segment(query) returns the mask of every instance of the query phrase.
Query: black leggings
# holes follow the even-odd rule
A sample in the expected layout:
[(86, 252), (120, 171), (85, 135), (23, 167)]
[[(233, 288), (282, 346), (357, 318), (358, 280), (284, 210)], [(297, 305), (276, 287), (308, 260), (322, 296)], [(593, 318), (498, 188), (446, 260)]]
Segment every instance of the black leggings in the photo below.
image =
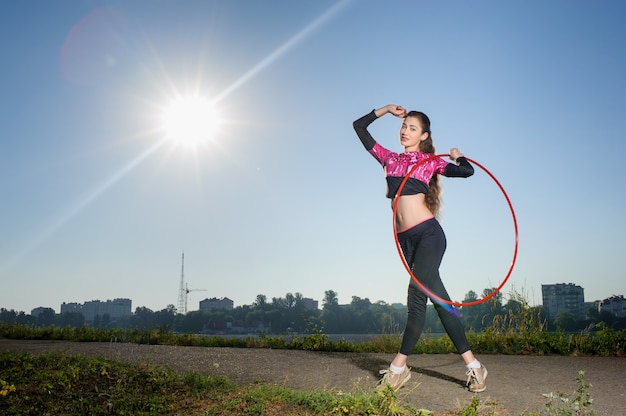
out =
[[(446, 237), (437, 219), (432, 218), (398, 234), (398, 240), (404, 256), (414, 275), (429, 291), (441, 298), (449, 301), (450, 298), (439, 275), (439, 269), (446, 247)], [(409, 356), (422, 333), (425, 324), (427, 296), (411, 278), (408, 290), (407, 303), (408, 313), (406, 326), (403, 336), (400, 353)], [(432, 301), (445, 329), (460, 354), (467, 352), (470, 348), (460, 318), (451, 313), (447, 304), (442, 305), (436, 301)]]

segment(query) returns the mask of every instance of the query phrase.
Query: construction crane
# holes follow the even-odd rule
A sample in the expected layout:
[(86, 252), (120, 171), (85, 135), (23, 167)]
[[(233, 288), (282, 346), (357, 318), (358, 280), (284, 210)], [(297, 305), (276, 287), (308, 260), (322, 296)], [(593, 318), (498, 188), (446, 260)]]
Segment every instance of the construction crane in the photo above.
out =
[(187, 313), (188, 299), (188, 294), (193, 291), (206, 291), (206, 289), (190, 289), (185, 281), (184, 276), (184, 251), (182, 254), (181, 272), (180, 285), (178, 299), (178, 303), (177, 312), (183, 315)]
[(187, 311), (188, 299), (188, 295), (190, 292), (199, 291), (206, 291), (206, 289), (189, 289), (186, 283), (185, 287), (186, 291), (185, 296), (185, 314)]

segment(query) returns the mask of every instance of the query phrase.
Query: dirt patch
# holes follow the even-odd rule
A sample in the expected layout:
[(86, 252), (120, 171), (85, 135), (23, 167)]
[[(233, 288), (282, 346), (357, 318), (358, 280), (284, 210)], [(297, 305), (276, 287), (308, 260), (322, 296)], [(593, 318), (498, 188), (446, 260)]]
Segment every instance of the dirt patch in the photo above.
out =
[[(52, 351), (89, 356), (100, 356), (128, 362), (138, 362), (152, 365), (167, 366), (181, 373), (193, 372), (209, 375), (222, 375), (237, 383), (269, 383), (306, 391), (330, 391), (350, 393), (370, 392), (375, 386), (379, 377), (379, 370), (387, 367), (394, 355), (375, 353), (328, 353), (290, 350), (190, 347), (117, 343), (84, 343), (53, 341), (29, 341), (0, 339), (0, 351), (18, 351), (36, 353)], [(585, 370), (585, 380), (592, 385), (590, 392), (594, 400), (593, 409), (598, 416), (611, 416), (623, 414), (626, 400), (626, 358), (605, 357), (522, 356), (486, 355), (478, 358), (488, 367), (487, 391), (479, 394), (481, 402), (495, 406), (497, 416), (518, 415), (542, 410), (546, 403), (543, 393), (563, 393), (570, 397), (579, 386), (576, 380), (579, 370)], [(409, 357), (409, 365), (412, 369), (412, 379), (397, 393), (401, 403), (439, 413), (452, 412), (468, 405), (475, 395), (465, 388), (466, 379), (464, 366), (457, 354), (417, 355)]]

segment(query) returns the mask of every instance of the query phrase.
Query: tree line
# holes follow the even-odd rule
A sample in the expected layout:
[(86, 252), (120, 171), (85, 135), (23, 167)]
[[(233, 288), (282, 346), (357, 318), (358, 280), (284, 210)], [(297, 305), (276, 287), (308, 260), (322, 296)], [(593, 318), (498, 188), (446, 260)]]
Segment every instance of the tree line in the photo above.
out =
[[(291, 333), (362, 334), (400, 333), (406, 324), (406, 304), (389, 304), (383, 301), (372, 302), (367, 298), (353, 297), (349, 304), (339, 305), (337, 291), (327, 290), (324, 297), (322, 309), (310, 309), (300, 293), (288, 293), (283, 297), (273, 297), (270, 302), (265, 295), (259, 294), (251, 305), (242, 305), (229, 310), (201, 310), (178, 314), (173, 304), (157, 312), (145, 307), (137, 307), (132, 315), (114, 319), (107, 314), (96, 316), (93, 322), (86, 322), (82, 314), (78, 312), (55, 313), (50, 307), (37, 316), (0, 308), (0, 323), (11, 324), (23, 324), (34, 327), (61, 326), (79, 327), (87, 325), (97, 328), (145, 329), (158, 328), (184, 333), (229, 334), (287, 334)], [(562, 312), (551, 320), (546, 319), (542, 306), (529, 306), (524, 296), (514, 293), (505, 303), (502, 293), (496, 293), (484, 302), (471, 306), (457, 308), (467, 330), (482, 332), (495, 326), (520, 326), (539, 325), (548, 330), (581, 331), (589, 329), (603, 321), (611, 329), (626, 329), (626, 318), (618, 318), (607, 312), (600, 313), (593, 307), (588, 310), (586, 319), (577, 319), (572, 313)], [(428, 304), (424, 332), (439, 333), (445, 332), (433, 305)], [(466, 294), (463, 303), (470, 303), (491, 295), (495, 288), (483, 289), (481, 298), (473, 290)]]

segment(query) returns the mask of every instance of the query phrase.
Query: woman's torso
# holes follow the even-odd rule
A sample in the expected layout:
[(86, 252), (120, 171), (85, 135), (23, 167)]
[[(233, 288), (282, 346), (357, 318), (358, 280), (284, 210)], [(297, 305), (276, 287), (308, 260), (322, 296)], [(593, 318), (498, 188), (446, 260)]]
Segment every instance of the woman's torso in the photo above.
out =
[[(367, 151), (383, 166), (387, 182), (387, 197), (391, 199), (392, 208), (394, 207), (395, 199), (399, 198), (396, 211), (396, 231), (400, 232), (410, 228), (424, 221), (434, 217), (433, 212), (426, 206), (425, 195), (429, 190), (429, 182), (434, 175), (443, 174), (448, 163), (441, 158), (429, 153), (417, 152), (411, 152), (397, 153), (385, 148), (375, 141), (373, 147)], [(401, 196), (396, 196), (402, 185)], [(405, 179), (406, 175), (410, 177)]]
[[(433, 218), (433, 214), (427, 206), (425, 200), (425, 194), (421, 193), (420, 194), (406, 195), (400, 195), (397, 203), (395, 220), (396, 226), (396, 232), (404, 231), (426, 220)], [(396, 199), (397, 198), (391, 198), (391, 206), (393, 210)]]

